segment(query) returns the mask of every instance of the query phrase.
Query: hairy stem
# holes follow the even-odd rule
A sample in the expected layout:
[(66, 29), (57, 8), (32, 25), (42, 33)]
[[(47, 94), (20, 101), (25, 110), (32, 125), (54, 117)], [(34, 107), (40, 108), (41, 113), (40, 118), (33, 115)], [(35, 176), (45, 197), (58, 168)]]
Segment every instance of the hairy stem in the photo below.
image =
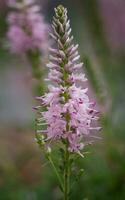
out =
[(70, 182), (69, 184), (70, 179), (69, 181), (70, 178), (69, 169), (70, 171), (69, 166), (69, 157), (70, 155), (68, 150), (68, 146), (66, 143), (65, 154), (65, 159), (64, 164), (65, 162), (64, 175), (64, 200), (69, 200), (69, 186)]

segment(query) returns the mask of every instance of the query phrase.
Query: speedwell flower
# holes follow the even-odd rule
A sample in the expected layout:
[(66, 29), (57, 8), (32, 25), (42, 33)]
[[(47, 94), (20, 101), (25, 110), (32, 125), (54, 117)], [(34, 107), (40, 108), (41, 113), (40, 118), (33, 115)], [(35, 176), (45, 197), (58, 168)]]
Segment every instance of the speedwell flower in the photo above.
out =
[(9, 46), (12, 53), (16, 53), (20, 54), (21, 53), (25, 53), (29, 51), (41, 51), (39, 52), (46, 50), (47, 39), (48, 25), (44, 22), (44, 18), (43, 17), (40, 13), (40, 8), (39, 6), (35, 4), (35, 0), (19, 0), (21, 1), (15, 0), (8, 0), (8, 5), (11, 9), (11, 10), (8, 16), (8, 23), (9, 27), (7, 35)]
[(51, 33), (51, 37), (55, 40), (54, 48), (50, 48), (50, 61), (48, 65), (49, 71), (48, 78), (45, 80), (53, 84), (48, 86), (48, 93), (41, 97), (36, 98), (40, 100), (40, 106), (45, 108), (43, 112), (40, 112), (40, 118), (38, 118), (38, 128), (37, 132), (42, 134), (44, 136), (44, 140), (47, 144), (51, 144), (56, 141), (60, 141), (68, 144), (68, 151), (78, 153), (83, 149), (85, 145), (85, 141), (86, 137), (91, 137), (93, 130), (100, 130), (100, 127), (95, 127), (93, 122), (99, 118), (96, 116), (97, 112), (94, 108), (94, 103), (90, 102), (89, 98), (87, 94), (87, 88), (84, 88), (84, 82), (87, 80), (84, 74), (80, 72), (84, 63), (80, 63), (80, 57), (78, 53), (78, 45), (73, 45), (73, 36), (71, 36), (71, 32), (70, 23), (67, 16), (67, 9), (62, 6), (58, 6), (55, 10), (55, 15), (52, 23), (53, 33)]

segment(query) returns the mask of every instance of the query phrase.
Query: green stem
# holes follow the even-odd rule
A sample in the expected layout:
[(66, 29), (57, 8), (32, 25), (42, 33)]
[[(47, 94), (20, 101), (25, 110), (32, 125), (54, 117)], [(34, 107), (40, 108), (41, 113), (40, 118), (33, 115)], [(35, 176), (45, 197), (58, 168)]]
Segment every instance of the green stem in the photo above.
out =
[(64, 163), (65, 161), (64, 175), (64, 200), (69, 200), (69, 180), (70, 176), (69, 171), (70, 173), (69, 169), (70, 171), (69, 166), (69, 157), (70, 155), (68, 150), (68, 146), (66, 143), (65, 155), (65, 159)]
[(54, 163), (50, 155), (47, 156), (47, 157), (55, 172), (59, 181), (62, 192), (64, 190), (62, 181), (57, 169), (56, 168)]
[(39, 52), (31, 52), (31, 51), (27, 53), (27, 56), (30, 63), (32, 67), (32, 74), (33, 76), (37, 81), (36, 85), (35, 90), (36, 95), (41, 96), (39, 95), (43, 95), (45, 91), (45, 84), (43, 82), (43, 76), (44, 76), (42, 68), (41, 55)]

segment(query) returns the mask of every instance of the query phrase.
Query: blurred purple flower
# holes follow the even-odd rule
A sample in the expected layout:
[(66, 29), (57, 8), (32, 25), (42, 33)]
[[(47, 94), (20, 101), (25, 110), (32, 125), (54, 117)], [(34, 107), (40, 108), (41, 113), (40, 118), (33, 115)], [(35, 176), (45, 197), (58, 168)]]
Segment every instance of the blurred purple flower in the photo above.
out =
[(98, 0), (99, 8), (104, 23), (105, 29), (104, 29), (109, 42), (111, 46), (113, 51), (116, 50), (125, 50), (125, 1), (123, 0)]
[(14, 5), (15, 5), (17, 1), (15, 0), (8, 0), (8, 5), (14, 7)]
[(8, 40), (10, 49), (12, 53), (25, 53), (30, 50), (33, 51), (45, 51), (48, 43), (48, 26), (44, 21), (43, 16), (39, 13), (40, 9), (40, 7), (36, 5), (34, 0), (23, 0), (19, 1), (15, 0), (9, 0), (8, 5), (9, 7), (14, 10), (10, 12), (7, 19), (9, 27), (9, 29), (7, 35)]

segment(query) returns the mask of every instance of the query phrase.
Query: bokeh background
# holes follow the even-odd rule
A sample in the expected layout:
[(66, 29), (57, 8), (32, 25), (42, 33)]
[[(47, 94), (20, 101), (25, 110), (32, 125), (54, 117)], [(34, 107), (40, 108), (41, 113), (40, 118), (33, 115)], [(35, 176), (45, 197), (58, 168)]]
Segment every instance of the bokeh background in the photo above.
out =
[[(85, 169), (84, 175), (80, 180), (77, 187), (74, 188), (73, 193), (72, 200), (125, 200), (125, 0), (39, 0), (40, 3), (47, 22), (51, 23), (52, 17), (54, 13), (53, 8), (59, 4), (62, 4), (68, 8), (69, 16), (71, 20), (72, 31), (76, 42), (79, 43), (79, 49), (81, 57), (85, 64), (84, 69), (88, 77), (90, 90), (97, 102), (102, 116), (100, 122), (103, 129), (101, 135), (103, 140), (99, 141), (89, 148), (91, 153), (79, 161), (79, 166)], [(0, 0), (0, 200), (55, 200), (60, 198), (60, 194), (57, 185), (57, 180), (49, 165), (45, 160), (34, 140), (34, 120), (35, 116), (32, 107), (35, 104), (32, 89), (31, 68), (23, 58), (9, 54), (7, 50), (3, 47), (3, 43), (7, 29), (6, 18), (8, 11), (6, 1)]]

